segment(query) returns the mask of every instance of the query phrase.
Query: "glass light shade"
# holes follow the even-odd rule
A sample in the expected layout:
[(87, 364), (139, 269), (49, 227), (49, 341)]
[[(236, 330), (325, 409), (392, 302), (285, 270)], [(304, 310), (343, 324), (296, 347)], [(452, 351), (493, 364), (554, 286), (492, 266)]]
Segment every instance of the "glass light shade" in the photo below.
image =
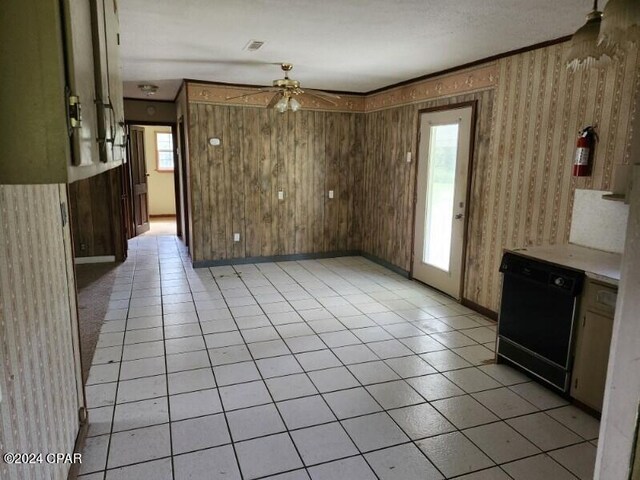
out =
[(291, 98), (289, 101), (289, 109), (293, 112), (295, 112), (299, 110), (301, 106), (301, 105), (295, 98)]
[(602, 12), (594, 11), (588, 15), (586, 24), (576, 31), (570, 42), (570, 47), (567, 56), (567, 61), (568, 67), (573, 71), (584, 68), (589, 68), (595, 66), (599, 67), (607, 64), (613, 55), (613, 50), (605, 45), (598, 45), (598, 39), (602, 18)]
[(603, 18), (598, 43), (617, 50), (624, 50), (634, 44), (640, 44), (640, 2), (637, 0), (609, 0), (603, 11)]
[(283, 113), (287, 110), (289, 101), (288, 97), (283, 97), (276, 103), (275, 108), (278, 112)]

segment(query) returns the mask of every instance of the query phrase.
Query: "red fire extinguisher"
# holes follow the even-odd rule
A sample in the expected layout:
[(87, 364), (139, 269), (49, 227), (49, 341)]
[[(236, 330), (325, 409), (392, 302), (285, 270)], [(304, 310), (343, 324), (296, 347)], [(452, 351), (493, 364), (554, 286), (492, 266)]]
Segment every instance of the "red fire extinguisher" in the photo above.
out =
[(581, 177), (591, 175), (593, 155), (597, 139), (597, 135), (593, 126), (588, 126), (579, 132), (576, 153), (573, 165), (573, 176)]

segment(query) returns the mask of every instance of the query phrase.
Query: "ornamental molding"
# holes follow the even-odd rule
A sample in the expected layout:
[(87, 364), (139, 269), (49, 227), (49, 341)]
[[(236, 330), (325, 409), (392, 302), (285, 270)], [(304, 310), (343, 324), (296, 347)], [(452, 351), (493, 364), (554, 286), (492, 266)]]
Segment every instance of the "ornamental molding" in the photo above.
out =
[[(300, 102), (303, 109), (333, 112), (356, 112), (365, 113), (418, 103), (443, 97), (458, 95), (494, 88), (497, 84), (498, 74), (497, 64), (493, 63), (441, 76), (427, 79), (388, 89), (380, 92), (362, 96), (345, 94), (340, 95), (341, 99), (335, 99), (336, 105), (331, 104), (303, 94), (295, 98)], [(273, 96), (272, 92), (257, 93), (248, 97), (227, 99), (258, 91), (260, 87), (248, 87), (201, 83), (188, 81), (187, 86), (187, 94), (188, 102), (231, 106), (266, 107)]]

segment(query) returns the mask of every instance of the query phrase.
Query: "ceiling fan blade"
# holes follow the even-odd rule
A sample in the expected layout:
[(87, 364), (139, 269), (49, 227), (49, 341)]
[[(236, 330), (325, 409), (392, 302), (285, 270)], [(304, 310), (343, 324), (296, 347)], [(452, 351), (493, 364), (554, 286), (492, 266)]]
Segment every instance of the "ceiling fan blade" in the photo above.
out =
[(268, 89), (259, 89), (259, 90), (252, 92), (251, 92), (236, 96), (226, 97), (226, 100), (231, 100), (235, 99), (242, 98), (259, 94), (269, 91)]
[(282, 97), (283, 96), (282, 92), (278, 92), (280, 93), (276, 93), (267, 105), (266, 108), (268, 109), (273, 108), (276, 104)]
[(311, 93), (316, 95), (318, 96), (338, 99), (342, 98), (340, 96), (335, 94), (323, 91), (312, 89), (305, 89), (304, 91), (307, 93)]
[(256, 90), (258, 91), (250, 92), (236, 96), (226, 97), (226, 100), (230, 100), (240, 98), (242, 98), (267, 92), (278, 92), (282, 89), (274, 87), (273, 87), (266, 87)]
[(337, 106), (337, 103), (334, 101), (318, 94), (313, 91), (305, 90), (305, 94), (316, 98), (320, 100), (328, 103), (334, 105), (332, 106)]

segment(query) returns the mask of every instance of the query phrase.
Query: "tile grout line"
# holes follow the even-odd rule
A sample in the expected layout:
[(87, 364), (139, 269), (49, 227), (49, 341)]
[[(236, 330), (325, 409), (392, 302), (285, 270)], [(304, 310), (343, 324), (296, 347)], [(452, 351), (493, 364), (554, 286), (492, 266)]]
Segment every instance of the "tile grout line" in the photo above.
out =
[[(240, 335), (244, 342), (244, 346), (250, 356), (261, 379), (263, 384), (269, 395), (281, 421), (286, 430), (286, 433), (292, 444), (301, 462), (302, 466), (309, 476), (309, 473), (307, 467), (297, 445), (295, 443), (287, 425), (280, 411), (277, 407), (277, 403), (273, 397), (273, 395), (269, 389), (262, 372), (257, 364), (256, 360), (253, 353), (249, 348), (247, 343), (244, 339), (244, 336), (237, 323), (236, 318), (233, 314), (228, 304), (227, 299), (222, 292), (218, 280), (210, 269), (209, 271), (213, 279), (221, 293), (224, 301), (232, 316), (234, 322)], [(239, 274), (238, 278), (246, 288), (246, 284)], [(272, 475), (282, 474), (286, 472), (277, 472)], [(297, 468), (289, 470), (292, 471), (299, 470)], [(260, 308), (266, 316), (265, 311)], [(251, 295), (254, 300), (256, 299)], [(205, 346), (206, 344), (206, 338), (205, 340)], [(232, 436), (231, 430), (230, 435)], [(265, 476), (267, 477), (272, 474)]]
[[(344, 369), (345, 368), (347, 370), (360, 386), (355, 388), (363, 388), (364, 390), (382, 410), (379, 412), (374, 412), (367, 414), (362, 415), (362, 417), (369, 415), (376, 415), (382, 413), (386, 414), (387, 417), (391, 419), (394, 423), (407, 438), (410, 442), (404, 442), (400, 444), (390, 445), (381, 448), (381, 450), (388, 448), (391, 448), (405, 444), (411, 443), (422, 453), (425, 458), (438, 472), (442, 474), (442, 472), (435, 466), (415, 443), (397, 423), (393, 417), (387, 413), (387, 411), (379, 402), (375, 397), (373, 397), (356, 376), (352, 374), (348, 368), (340, 358), (340, 357), (334, 354)], [(328, 403), (321, 392), (319, 392), (321, 396), (325, 402), (336, 418), (342, 429), (349, 438), (353, 444), (360, 454), (362, 458), (366, 463), (377, 478), (380, 478), (378, 474), (370, 463), (366, 455), (372, 452), (368, 451), (364, 454), (356, 443), (344, 425), (342, 421), (350, 420), (351, 418), (340, 419), (333, 409)], [(332, 348), (328, 346), (323, 338), (318, 335), (321, 341), (326, 345), (329, 350), (333, 353)], [(379, 358), (384, 362), (384, 359), (380, 358), (376, 353), (367, 347), (371, 351), (373, 355)], [(303, 285), (303, 289), (313, 298), (316, 299)], [(303, 370), (308, 377), (308, 375), (304, 369), (301, 364), (300, 366)], [(309, 379), (315, 387), (315, 384), (310, 377)], [(288, 349), (289, 347), (283, 339), (282, 339)], [(292, 352), (292, 356), (298, 361), (296, 357)], [(277, 330), (279, 335), (280, 333), (276, 327), (276, 332)], [(295, 309), (289, 302), (291, 307)], [(347, 332), (351, 330), (347, 328)], [(420, 395), (422, 399), (423, 397)]]
[(170, 395), (169, 376), (167, 358), (166, 338), (164, 312), (164, 303), (162, 300), (163, 295), (162, 266), (162, 262), (160, 256), (160, 245), (156, 237), (156, 246), (158, 249), (158, 272), (160, 280), (160, 294), (161, 300), (160, 307), (162, 322), (162, 339), (164, 355), (165, 378), (165, 382), (167, 409), (169, 423), (168, 427), (169, 435), (169, 441), (171, 460), (170, 458), (172, 480), (175, 480), (176, 475), (175, 471), (172, 428), (171, 421), (171, 408)]
[[(410, 438), (412, 437), (407, 436), (412, 444), (419, 450), (434, 468), (435, 468), (442, 474), (442, 473), (438, 467), (434, 464), (433, 464), (424, 451), (418, 446), (416, 442), (420, 440), (414, 440)], [(372, 395), (373, 400), (382, 408), (382, 412), (386, 413), (387, 415), (402, 432), (406, 434), (402, 428), (391, 415), (388, 414), (388, 409), (386, 409), (381, 405), (379, 403)], [(498, 420), (484, 424), (476, 425), (478, 426), (487, 425), (491, 424), (504, 423), (508, 425), (509, 428), (513, 429), (517, 434), (522, 436), (522, 434), (521, 434), (514, 429), (508, 424), (506, 422), (505, 420), (499, 417), (498, 416)], [(354, 376), (354, 377), (359, 384), (360, 384), (360, 388), (364, 388), (364, 389), (370, 396), (369, 390), (362, 384), (358, 378)], [(339, 357), (337, 357), (339, 362), (341, 363), (343, 368), (346, 368), (351, 374), (351, 372), (347, 366), (342, 361)], [(487, 454), (487, 458), (488, 458), (495, 464), (489, 468), (498, 467), (501, 465), (491, 459)], [(290, 349), (288, 345), (284, 339), (281, 335), (277, 328), (275, 328), (285, 345)], [(303, 286), (302, 288), (313, 298), (317, 300), (317, 298)], [(430, 402), (423, 397), (420, 393), (416, 391), (417, 394), (422, 398), (431, 406), (431, 402)], [(456, 429), (457, 432), (460, 433), (464, 434), (464, 432), (456, 426), (452, 424)], [(462, 396), (469, 396), (473, 398), (471, 393), (466, 392), (463, 388), (462, 390), (466, 393)], [(414, 391), (415, 391), (415, 389), (403, 379), (400, 379), (405, 383)], [(359, 452), (360, 450), (358, 446), (357, 448), (357, 446), (349, 434), (346, 432), (349, 437), (352, 441), (358, 450)], [(476, 368), (477, 370), (477, 365), (472, 364), (470, 367), (462, 367), (465, 368)], [(391, 448), (395, 446), (401, 445), (406, 443), (401, 443), (403, 444), (399, 444), (385, 447), (382, 448)], [(478, 449), (484, 453), (484, 451), (473, 442), (472, 442)], [(537, 449), (538, 447), (534, 444), (530, 441), (530, 440), (523, 436), (526, 440), (533, 444)], [(298, 311), (291, 305), (289, 300), (286, 300), (294, 310), (294, 311)], [(365, 454), (361, 454), (367, 463), (368, 465), (369, 463), (364, 455)], [(507, 387), (501, 384), (501, 387), (497, 387), (496, 389), (501, 388), (507, 388)], [(302, 366), (301, 364), (300, 366), (305, 374), (307, 374), (307, 373)], [(327, 345), (328, 349), (333, 352), (332, 348)], [(335, 416), (335, 412), (333, 412), (333, 410), (329, 405), (329, 408), (334, 414)], [(338, 419), (338, 423), (342, 424), (342, 420)], [(384, 362), (385, 364), (387, 363), (383, 361), (386, 359), (380, 358), (380, 360)], [(542, 451), (536, 454), (537, 455), (541, 453), (545, 453), (540, 449), (538, 449)], [(272, 282), (270, 282), (274, 288), (276, 288), (277, 291), (277, 287), (274, 286)], [(322, 338), (321, 336), (320, 338), (322, 342), (326, 344)], [(297, 359), (293, 353), (292, 351), (292, 356), (297, 360)], [(565, 448), (568, 446), (566, 445), (558, 448)], [(433, 406), (431, 407), (435, 408), (437, 412), (438, 411), (437, 407)], [(581, 442), (575, 443), (577, 444), (584, 443), (582, 440)], [(442, 374), (438, 369), (435, 370), (439, 373)], [(262, 310), (262, 306), (258, 303), (257, 303), (260, 307)], [(307, 323), (307, 321), (303, 319), (304, 323)], [(315, 385), (311, 379), (309, 378), (310, 381)], [(246, 284), (242, 278), (243, 284), (244, 282), (246, 287)], [(249, 290), (252, 296), (253, 296), (253, 293)], [(416, 355), (420, 357), (419, 353), (414, 355)], [(365, 414), (361, 416), (365, 416), (370, 414)], [(529, 414), (524, 414), (521, 416), (525, 416)], [(320, 396), (323, 396), (322, 392), (321, 394), (320, 392)], [(372, 414), (378, 413), (382, 413), (380, 412), (376, 412)], [(347, 326), (347, 330), (350, 331), (350, 330)], [(378, 355), (374, 353), (376, 352), (371, 352), (373, 353), (377, 356)], [(471, 428), (475, 428), (475, 426), (473, 427), (468, 427)], [(375, 472), (372, 467), (372, 472), (373, 470), (375, 474)], [(442, 416), (442, 412), (438, 412), (441, 414)], [(466, 434), (464, 438), (467, 438)], [(406, 442), (407, 445), (410, 442)], [(390, 357), (393, 358), (398, 358), (396, 357)], [(388, 382), (382, 382), (385, 383), (390, 383)], [(403, 407), (397, 407), (400, 408), (405, 408)], [(445, 478), (447, 477), (443, 474)], [(451, 398), (455, 398), (453, 397), (448, 397)], [(268, 316), (267, 314), (267, 318), (269, 318)], [(339, 321), (337, 318), (335, 319)], [(364, 343), (362, 344), (366, 346)], [(355, 387), (353, 388), (357, 388), (359, 387)], [(473, 399), (477, 402), (477, 400)], [(515, 460), (519, 460), (521, 459), (517, 459)], [(482, 406), (485, 408), (487, 407)], [(274, 327), (276, 327), (275, 324)], [(449, 350), (448, 347), (447, 350)], [(338, 418), (337, 415), (336, 418)], [(254, 299), (255, 301), (255, 296)], [(266, 316), (266, 311), (265, 314)], [(407, 356), (410, 357), (412, 356)], [(396, 381), (398, 380), (393, 380)], [(357, 417), (352, 417), (355, 418)], [(366, 452), (369, 453), (371, 452)]]
[[(359, 453), (363, 460), (369, 467), (371, 471), (378, 479), (380, 478), (376, 471), (373, 468), (353, 439), (340, 420), (317, 387), (307, 372), (300, 363), (298, 359), (293, 352), (276, 326), (272, 324), (280, 339), (286, 347), (291, 353), (292, 358), (294, 359), (309, 382), (318, 390), (318, 394), (327, 407), (332, 413), (336, 419), (336, 422), (329, 422), (329, 424), (333, 423), (337, 423), (345, 434), (349, 439)], [(274, 399), (274, 404), (282, 419), (288, 434), (296, 450), (298, 449), (288, 427), (285, 423), (277, 403), (276, 403)], [(257, 304), (271, 323), (271, 320), (263, 309), (261, 304), (257, 303)], [(265, 276), (265, 278), (273, 288), (277, 289), (271, 280)], [(318, 335), (320, 339), (325, 345), (331, 352), (331, 350), (323, 339)], [(343, 460), (344, 459), (339, 458), (337, 459), (331, 459), (328, 463), (336, 461)], [(289, 305), (292, 308), (297, 312), (293, 306), (291, 305), (290, 301), (285, 298), (285, 300)], [(308, 468), (303, 459), (303, 465), (305, 465), (305, 470), (309, 473)], [(240, 274), (240, 279), (246, 287), (246, 283)], [(255, 301), (255, 297), (249, 289), (249, 291), (252, 297)], [(314, 425), (306, 428), (313, 428), (319, 425)], [(307, 324), (306, 320), (303, 319), (303, 323)], [(253, 354), (250, 351), (250, 353), (253, 358)], [(260, 373), (262, 377), (262, 372), (260, 372)], [(302, 460), (302, 456), (300, 455), (300, 456)], [(249, 349), (247, 344), (248, 351)], [(300, 283), (296, 281), (296, 283)]]
[(205, 346), (205, 350), (207, 353), (207, 358), (209, 362), (209, 367), (212, 373), (216, 391), (220, 404), (221, 412), (224, 418), (230, 442), (234, 455), (235, 460), (241, 480), (244, 480), (244, 475), (242, 471), (236, 447), (232, 435), (226, 410), (225, 410), (220, 391), (220, 386), (216, 377), (214, 366), (208, 347), (207, 349), (206, 337), (203, 330), (199, 312), (195, 307), (195, 301), (192, 288), (191, 283), (187, 274), (187, 269), (183, 266), (183, 267), (189, 288), (190, 295), (194, 304), (194, 309), (201, 335), (202, 340)]
[[(113, 429), (115, 424), (115, 420), (118, 394), (120, 382), (120, 378), (125, 347), (124, 343), (126, 335), (126, 329), (122, 341), (122, 348), (120, 357), (120, 361), (118, 365), (118, 374), (116, 382), (114, 398), (113, 399), (113, 411), (111, 417), (111, 422), (107, 444), (106, 455), (102, 474), (103, 480), (106, 480), (108, 463), (109, 463), (109, 458), (111, 447), (113, 433)], [(130, 308), (130, 302), (133, 289), (133, 282), (136, 265), (137, 255), (137, 251), (134, 260), (133, 268), (131, 271), (131, 289), (129, 293), (127, 312), (125, 319), (125, 329), (129, 319), (128, 316)]]
[[(481, 448), (466, 435), (464, 431), (460, 429), (450, 421), (449, 422), (455, 427), (457, 432), (463, 434), (465, 438), (466, 438), (477, 448), (487, 456), (494, 464), (494, 466), (488, 468), (498, 467), (500, 470), (504, 471), (501, 467), (501, 465), (503, 465), (507, 463), (511, 463), (515, 461), (520, 461), (520, 460), (536, 456), (541, 454), (545, 454), (552, 451), (561, 449), (566, 448), (573, 445), (578, 445), (586, 442), (589, 443), (589, 441), (587, 440), (576, 432), (574, 432), (569, 428), (558, 422), (566, 428), (574, 433), (583, 440), (569, 445), (564, 445), (555, 449), (552, 449), (547, 451), (543, 450), (540, 448), (528, 438), (523, 435), (514, 428), (509, 424), (508, 424), (506, 420), (511, 420), (509, 419), (521, 417), (536, 413), (543, 413), (548, 416), (552, 419), (555, 420), (551, 416), (547, 414), (546, 410), (541, 409), (534, 405), (538, 410), (535, 412), (514, 417), (512, 417), (508, 419), (504, 419), (496, 416), (498, 420), (494, 422), (490, 422), (486, 424), (485, 424), (476, 425), (479, 426), (494, 424), (501, 423), (501, 422), (506, 424), (508, 428), (511, 428), (515, 433), (519, 435), (534, 446), (536, 448), (540, 451), (535, 454), (530, 456), (529, 456), (512, 460), (508, 462), (504, 462), (503, 464), (499, 464), (492, 459), (489, 455), (485, 453), (483, 449)], [(441, 470), (434, 465), (430, 460), (424, 451), (417, 446), (416, 442), (420, 440), (412, 440), (412, 442), (418, 449), (429, 461), (439, 472)], [(553, 462), (559, 465), (564, 469), (568, 471), (573, 474), (573, 472), (570, 472), (565, 466), (561, 464), (551, 457)], [(477, 400), (473, 397), (472, 393), (470, 393), (458, 386), (460, 388), (465, 392), (465, 396), (469, 396), (475, 400), (477, 403)], [(510, 392), (511, 391), (528, 403), (530, 403), (527, 399), (521, 396), (516, 392), (512, 390), (509, 388)], [(400, 429), (402, 431), (406, 434), (402, 428), (395, 420), (390, 414), (389, 416)], [(500, 382), (497, 382), (501, 384), (501, 385), (502, 386), (495, 389), (502, 388), (507, 388), (509, 387), (505, 385)], [(415, 391), (412, 386), (404, 379), (401, 379), (411, 388)], [(433, 408), (446, 418), (448, 418), (442, 414), (436, 407), (432, 405)], [(473, 363), (471, 368), (478, 368), (478, 366), (474, 364)], [(365, 386), (361, 384), (361, 387), (365, 389), (368, 393), (368, 391)], [(354, 375), (354, 378), (360, 383), (361, 383), (359, 379)], [(492, 411), (486, 407), (479, 402), (478, 403), (488, 410)], [(436, 371), (441, 374), (442, 374), (442, 372), (436, 368)], [(316, 298), (309, 291), (308, 293), (314, 298)], [(350, 371), (347, 366), (343, 364), (343, 367), (348, 368), (346, 369)], [(338, 360), (342, 363), (343, 363), (341, 359), (338, 356)], [(424, 398), (420, 393), (416, 391), (417, 394)], [(431, 405), (431, 404), (432, 403), (425, 399), (428, 404)], [(386, 330), (383, 325), (378, 325), (381, 326), (386, 332)], [(420, 354), (416, 354), (417, 356), (421, 358)], [(385, 364), (386, 364), (385, 359), (382, 359)], [(483, 390), (486, 391), (492, 390), (494, 389), (489, 389), (487, 390)], [(384, 409), (385, 412), (388, 412), (388, 410)], [(447, 348), (448, 351), (451, 351), (448, 347)], [(473, 427), (468, 427), (471, 428), (475, 428), (476, 426), (475, 426)], [(443, 475), (446, 479), (446, 475), (443, 474)], [(455, 331), (459, 331), (457, 328)], [(451, 398), (456, 398), (454, 397), (448, 397)], [(377, 402), (375, 398), (373, 399)], [(434, 438), (432, 437), (434, 436), (430, 437), (428, 438)], [(398, 407), (401, 408), (405, 408), (403, 407)], [(473, 393), (477, 393), (479, 392), (475, 392)], [(560, 408), (562, 407), (558, 407), (556, 408)], [(466, 474), (462, 474), (460, 475), (464, 475)], [(445, 378), (447, 378), (446, 375)], [(409, 322), (412, 323), (414, 322)], [(456, 369), (459, 370), (461, 369)], [(469, 473), (471, 472), (466, 472)]]
[[(495, 421), (489, 422), (485, 424), (481, 424), (477, 426), (479, 426), (502, 422), (506, 423), (507, 422), (503, 419), (499, 418)], [(281, 335), (277, 328), (277, 326), (272, 324), (275, 329), (278, 333), (281, 339), (287, 347), (288, 348), (290, 349), (288, 345), (284, 339)], [(426, 454), (416, 445), (415, 445), (417, 440), (411, 440), (411, 444), (412, 443), (419, 449), (422, 454), (426, 457)], [(477, 369), (477, 365), (473, 364), (469, 365), (471, 366), (465, 367), (463, 367), (460, 369), (473, 368)], [(316, 296), (315, 298), (311, 292), (309, 292), (304, 286), (301, 288), (305, 289), (308, 294), (317, 301)], [(360, 385), (360, 387), (364, 388), (366, 392), (367, 391), (368, 393), (368, 391), (364, 385), (360, 383), (360, 382), (356, 377), (356, 379)], [(394, 418), (390, 416), (390, 417), (396, 424), (400, 430), (404, 432), (404, 430), (396, 423)], [(463, 396), (472, 396), (472, 394), (467, 392), (464, 389), (463, 391), (465, 392)], [(347, 368), (348, 371), (350, 371), (346, 365), (338, 358), (338, 359), (341, 363), (343, 367)], [(249, 291), (252, 297), (254, 297), (254, 301), (255, 299), (255, 297), (253, 293), (250, 289), (247, 288)], [(383, 410), (383, 412), (387, 413), (388, 411), (388, 409), (386, 409), (380, 405), (380, 406)], [(292, 308), (297, 312), (293, 306), (291, 305), (289, 300), (285, 299), (286, 302), (289, 303)], [(456, 431), (462, 433), (462, 431), (457, 427), (454, 426), (456, 425), (452, 425), (456, 428)], [(496, 389), (501, 388), (505, 388), (507, 387), (501, 384), (501, 386), (500, 387), (496, 387)], [(307, 323), (307, 321), (303, 319), (303, 322), (294, 322), (297, 323)], [(277, 290), (277, 287), (271, 282), (270, 282), (273, 287)], [(240, 277), (245, 285), (246, 287), (247, 285), (242, 278), (240, 274)], [(410, 389), (414, 390), (412, 386), (409, 384), (408, 383)], [(330, 351), (334, 351), (328, 346), (327, 344), (327, 347)], [(438, 373), (442, 374), (442, 372), (437, 369), (436, 370)], [(495, 462), (493, 462), (495, 467), (499, 465)], [(257, 303), (255, 304), (259, 305), (261, 309), (263, 309), (262, 308), (261, 304)], [(303, 371), (306, 375), (307, 372), (306, 372), (303, 367)], [(297, 359), (293, 353), (292, 351), (292, 354), (297, 361)], [(417, 392), (416, 393), (422, 397), (422, 395)], [(421, 356), (418, 354), (414, 353), (414, 355)], [(448, 348), (444, 349), (450, 351), (450, 349)], [(377, 404), (378, 403), (377, 400), (376, 401), (374, 397), (374, 402), (375, 400)], [(432, 403), (428, 401), (427, 401), (426, 402), (430, 404)], [(323, 342), (324, 344), (324, 340), (320, 337)], [(412, 355), (408, 356), (406, 357), (409, 357), (414, 356)], [(348, 328), (347, 326), (347, 330), (352, 330)], [(273, 357), (266, 357), (269, 358), (275, 358)], [(284, 375), (286, 376), (290, 376), (289, 373), (288, 375)], [(333, 411), (330, 406), (328, 407)], [(367, 414), (363, 415), (360, 416), (366, 416)], [(527, 414), (523, 414), (523, 416), (525, 415), (529, 415)], [(381, 382), (384, 383), (389, 383), (387, 382)], [(320, 393), (321, 396), (324, 394)], [(516, 433), (517, 433), (519, 434), (520, 433), (516, 431)], [(380, 360), (384, 361), (384, 359), (382, 359)], [(340, 422), (341, 422), (339, 419), (337, 420)], [(565, 445), (564, 447), (560, 447), (562, 448), (566, 447)], [(403, 407), (398, 407), (401, 408), (405, 408)], [(578, 442), (581, 443), (585, 443), (583, 442)], [(430, 463), (432, 462), (429, 459)], [(269, 280), (266, 276), (267, 280)], [(296, 281), (296, 283), (300, 283), (298, 282)], [(267, 314), (267, 318), (269, 318), (268, 316)], [(245, 345), (247, 345), (245, 341)], [(391, 358), (395, 358), (397, 357), (393, 357)], [(290, 375), (294, 375), (296, 374), (292, 374)], [(406, 379), (402, 379), (403, 381)], [(487, 390), (491, 390), (493, 389), (489, 389)], [(448, 398), (452, 398), (454, 397), (450, 397)], [(334, 422), (330, 422), (328, 423), (332, 423)], [(475, 427), (471, 427), (469, 428), (473, 428)], [(481, 345), (480, 343), (477, 344)], [(300, 367), (302, 368), (301, 364)], [(280, 377), (279, 377), (277, 378), (282, 378)], [(395, 380), (393, 381), (398, 381), (396, 380)], [(353, 388), (358, 388), (356, 387), (355, 387)], [(476, 392), (475, 392), (473, 393), (478, 393)], [(355, 417), (354, 417), (352, 418), (357, 418)], [(483, 450), (481, 449), (480, 449), (481, 451)], [(221, 291), (222, 293), (222, 288)], [(265, 314), (266, 316), (266, 311)], [(351, 438), (350, 435), (349, 437)], [(331, 313), (330, 311), (329, 313)], [(411, 323), (410, 321), (409, 323)], [(500, 383), (499, 381), (498, 383)], [(514, 416), (513, 418), (515, 418)], [(386, 446), (385, 448), (387, 448)], [(295, 278), (294, 279), (295, 281)], [(264, 313), (264, 310), (263, 311)], [(325, 344), (326, 346), (326, 343)], [(374, 353), (375, 355), (375, 352)], [(313, 385), (313, 382), (312, 383)], [(437, 408), (436, 409), (437, 411)], [(348, 436), (348, 433), (347, 434)], [(357, 449), (357, 446), (356, 447)], [(435, 465), (434, 466), (435, 468)]]
[[(496, 462), (479, 446), (470, 438), (468, 436), (465, 432), (466, 429), (461, 429), (459, 428), (449, 420), (450, 423), (456, 428), (456, 432), (460, 433), (466, 438), (477, 448), (487, 456), (494, 464), (492, 467), (488, 467), (487, 469), (497, 467), (501, 469), (499, 470), (505, 471), (501, 467), (502, 465), (513, 462), (522, 460), (527, 458), (531, 458), (541, 454), (545, 454), (553, 451), (558, 450), (572, 446), (581, 444), (586, 442), (589, 443), (589, 441), (584, 439), (585, 438), (565, 426), (567, 429), (571, 431), (584, 440), (584, 441), (577, 442), (569, 445), (564, 445), (555, 449), (547, 450), (548, 451), (543, 450), (534, 443), (528, 438), (519, 432), (509, 424), (506, 420), (510, 420), (514, 418), (524, 417), (525, 416), (539, 413), (543, 413), (553, 420), (556, 420), (549, 416), (546, 411), (537, 407), (538, 406), (532, 405), (538, 409), (536, 412), (525, 414), (519, 416), (513, 417), (506, 419), (497, 416), (498, 420), (494, 422), (491, 422), (470, 427), (468, 429), (474, 428), (481, 426), (503, 423), (507, 425), (507, 427), (513, 430), (517, 434), (521, 436), (528, 442), (532, 444), (532, 445), (540, 451), (532, 455), (508, 461), (501, 464)], [(416, 441), (412, 440), (412, 442), (418, 449), (430, 462), (445, 478), (447, 478), (439, 468), (432, 463), (424, 451), (417, 446)], [(472, 394), (468, 392), (458, 385), (456, 384), (461, 390), (465, 392), (465, 396), (469, 396), (477, 402), (477, 401)], [(551, 457), (549, 455), (553, 462), (559, 465), (564, 469), (573, 475), (573, 472), (570, 472), (565, 466), (561, 464)], [(428, 404), (434, 408), (442, 415), (446, 418), (443, 413), (438, 410), (436, 406), (432, 405), (429, 401), (425, 399)], [(508, 389), (528, 403), (530, 403), (527, 399), (521, 396), (516, 392), (510, 389)], [(413, 389), (412, 385), (407, 382), (403, 379), (402, 380), (411, 388), (419, 395), (423, 398), (421, 394), (414, 389)], [(400, 429), (402, 431), (406, 434), (402, 428), (395, 420), (390, 414), (389, 416)], [(491, 389), (483, 390), (484, 391), (496, 390), (500, 388), (509, 388), (501, 383), (502, 386), (495, 389)], [(479, 402), (478, 403), (489, 411), (492, 411)], [(478, 366), (473, 363), (471, 368), (478, 368)], [(467, 472), (460, 475), (461, 476), (470, 473), (474, 473), (478, 471), (472, 472)], [(343, 364), (343, 367), (350, 371), (347, 366)], [(361, 387), (368, 391), (365, 386), (361, 384)], [(359, 379), (354, 375), (354, 378), (360, 383)], [(438, 373), (443, 374), (437, 368)], [(379, 325), (385, 330), (383, 325)], [(342, 361), (338, 356), (338, 360), (342, 362)], [(447, 350), (452, 351), (448, 348), (447, 346)], [(558, 423), (564, 426), (564, 425), (559, 422)], [(418, 355), (420, 358), (420, 354), (415, 354)], [(455, 397), (448, 397), (450, 398), (456, 398)], [(449, 378), (446, 375), (445, 378)], [(473, 393), (479, 393), (478, 391)], [(398, 408), (404, 408), (403, 406)], [(387, 412), (386, 408), (384, 411)], [(312, 298), (314, 296), (311, 294)], [(460, 331), (456, 329), (455, 331)], [(456, 370), (461, 370), (460, 368)], [(373, 399), (377, 402), (375, 398)], [(468, 367), (464, 367), (463, 369)], [(433, 437), (428, 438), (434, 438)], [(396, 357), (391, 357), (394, 358)], [(502, 382), (497, 382), (500, 383)], [(562, 407), (557, 407), (560, 408)]]

